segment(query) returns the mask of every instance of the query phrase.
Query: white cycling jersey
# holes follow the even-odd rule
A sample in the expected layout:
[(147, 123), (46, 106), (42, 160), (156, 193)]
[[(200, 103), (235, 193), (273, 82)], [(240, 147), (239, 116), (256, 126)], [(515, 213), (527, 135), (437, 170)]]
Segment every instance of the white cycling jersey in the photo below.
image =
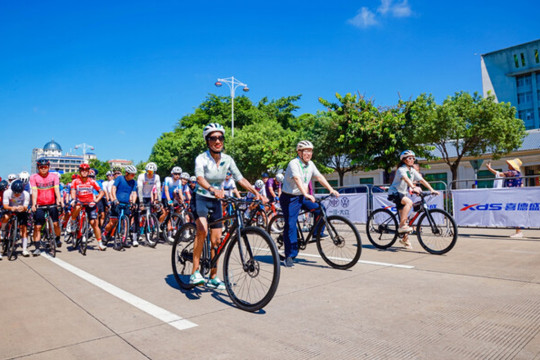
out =
[(20, 195), (15, 194), (11, 189), (9, 189), (4, 192), (3, 199), (3, 206), (9, 206), (13, 207), (18, 206), (23, 206), (26, 208), (28, 207), (30, 200), (30, 195), (27, 191), (23, 191)]
[[(241, 181), (243, 177), (231, 156), (221, 153), (221, 157), (218, 164), (211, 156), (209, 150), (208, 150), (196, 157), (195, 166), (195, 176), (204, 178), (210, 185), (216, 189), (222, 189), (223, 182), (226, 178), (227, 172), (230, 172), (236, 181)], [(211, 193), (199, 186), (197, 189), (197, 194), (210, 198), (215, 198)]]
[(231, 177), (228, 181), (226, 178), (223, 182), (223, 190), (225, 191), (225, 195), (231, 197), (233, 196), (233, 192), (235, 188), (236, 190), (236, 185), (234, 179)]
[(154, 174), (152, 178), (148, 177), (148, 174), (145, 173), (138, 176), (137, 186), (139, 199), (151, 198), (154, 185), (156, 188), (158, 193), (160, 193), (161, 186), (160, 182), (160, 178), (158, 174)]

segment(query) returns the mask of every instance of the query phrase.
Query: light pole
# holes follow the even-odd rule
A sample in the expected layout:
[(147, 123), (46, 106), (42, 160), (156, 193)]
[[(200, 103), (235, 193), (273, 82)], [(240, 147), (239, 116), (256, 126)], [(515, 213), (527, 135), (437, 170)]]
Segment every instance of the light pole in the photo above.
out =
[(234, 137), (234, 103), (235, 91), (237, 87), (242, 86), (243, 86), (243, 91), (248, 93), (249, 89), (247, 85), (241, 82), (233, 77), (222, 79), (223, 78), (218, 78), (214, 86), (221, 87), (224, 83), (228, 85), (230, 89), (231, 103), (232, 110), (231, 119), (231, 137)]
[(86, 154), (87, 149), (92, 150), (96, 149), (92, 146), (85, 143), (81, 144), (79, 144), (75, 146), (75, 150), (76, 149), (82, 148), (83, 152), (83, 162), (86, 161), (87, 163)]

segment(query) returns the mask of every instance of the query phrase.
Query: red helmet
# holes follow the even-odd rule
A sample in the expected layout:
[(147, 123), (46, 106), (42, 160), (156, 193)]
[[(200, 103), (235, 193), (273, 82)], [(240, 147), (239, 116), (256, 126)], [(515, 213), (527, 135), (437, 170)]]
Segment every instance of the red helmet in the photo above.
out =
[(84, 163), (79, 166), (79, 171), (86, 170), (88, 170), (89, 172), (90, 168), (89, 164), (86, 164)]
[(73, 174), (72, 176), (72, 180), (74, 180), (80, 177), (79, 176), (78, 174)]

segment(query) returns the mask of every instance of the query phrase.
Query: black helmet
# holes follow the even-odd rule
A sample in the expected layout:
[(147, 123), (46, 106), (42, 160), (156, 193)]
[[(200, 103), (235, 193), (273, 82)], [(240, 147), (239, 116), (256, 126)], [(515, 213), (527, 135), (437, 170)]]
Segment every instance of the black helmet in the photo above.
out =
[(20, 194), (21, 193), (24, 191), (24, 187), (25, 187), (22, 181), (20, 180), (16, 180), (11, 184), (11, 188), (12, 192)]
[(4, 191), (5, 190), (9, 187), (9, 183), (5, 180), (1, 180), (3, 181), (0, 181), (0, 191)]
[(48, 159), (44, 158), (41, 158), (37, 160), (37, 164), (38, 168), (40, 166), (50, 166), (50, 161)]

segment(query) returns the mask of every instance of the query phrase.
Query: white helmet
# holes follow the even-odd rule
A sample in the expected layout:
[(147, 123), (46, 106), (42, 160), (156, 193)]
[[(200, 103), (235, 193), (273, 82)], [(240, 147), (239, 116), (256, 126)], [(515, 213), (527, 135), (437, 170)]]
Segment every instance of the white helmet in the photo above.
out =
[(19, 180), (20, 178), (23, 183), (27, 183), (29, 180), (30, 174), (26, 171), (22, 171), (19, 175)]
[(184, 179), (189, 180), (190, 176), (189, 173), (185, 172), (181, 173), (181, 179)]
[(284, 175), (282, 173), (278, 173), (280, 174), (277, 174), (275, 178), (279, 183), (283, 183), (284, 179)]
[(191, 176), (189, 180), (192, 182), (197, 182), (197, 177), (195, 176)]
[(182, 169), (180, 167), (176, 166), (171, 170), (171, 174), (180, 174), (182, 173)]
[(411, 156), (415, 157), (415, 153), (413, 151), (409, 150), (407, 150), (403, 151), (400, 155), (400, 160), (402, 160), (407, 157), (410, 156)]
[(125, 171), (130, 174), (137, 174), (137, 170), (135, 166), (131, 165), (129, 165), (125, 167)]
[(260, 179), (256, 181), (254, 186), (256, 187), (254, 188), (261, 189), (264, 187), (264, 182)]
[(145, 169), (146, 171), (150, 171), (153, 172), (157, 171), (157, 166), (154, 162), (150, 162), (146, 165)]
[(222, 125), (221, 125), (217, 123), (211, 123), (204, 127), (203, 132), (203, 137), (206, 141), (208, 135), (214, 132), (221, 132), (224, 136), (225, 134), (225, 130)]
[(11, 181), (15, 180), (17, 179), (17, 175), (12, 173), (13, 174), (9, 174), (8, 176), (8, 180)]
[(297, 145), (296, 149), (297, 151), (307, 149), (313, 149), (314, 147), (312, 143), (310, 141), (306, 140), (301, 140)]

